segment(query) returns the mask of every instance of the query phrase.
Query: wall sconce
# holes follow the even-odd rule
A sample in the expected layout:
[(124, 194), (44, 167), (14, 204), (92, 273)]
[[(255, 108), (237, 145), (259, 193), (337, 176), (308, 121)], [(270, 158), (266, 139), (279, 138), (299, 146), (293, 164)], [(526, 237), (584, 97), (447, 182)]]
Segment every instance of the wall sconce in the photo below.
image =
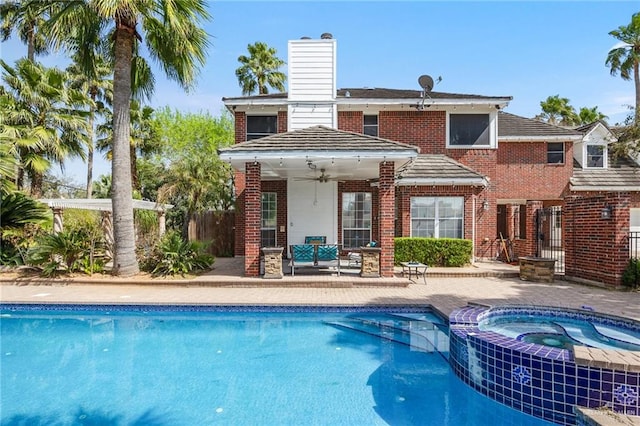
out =
[(606, 205), (602, 208), (601, 213), (601, 218), (604, 219), (611, 219), (612, 217), (612, 208), (610, 205)]
[(482, 206), (483, 210), (488, 211), (490, 206), (489, 201), (485, 199), (482, 203)]

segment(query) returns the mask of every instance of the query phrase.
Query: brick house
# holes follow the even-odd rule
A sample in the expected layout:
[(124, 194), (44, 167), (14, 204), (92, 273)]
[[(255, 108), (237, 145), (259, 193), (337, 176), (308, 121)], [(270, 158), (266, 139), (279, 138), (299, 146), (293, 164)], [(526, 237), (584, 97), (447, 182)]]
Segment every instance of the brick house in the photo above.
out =
[(490, 96), (375, 88), (336, 88), (336, 41), (328, 36), (318, 40), (305, 39), (289, 41), (288, 93), (224, 98), (224, 103), (234, 115), (236, 145), (220, 151), (220, 156), (234, 167), (237, 202), (235, 255), (245, 257), (245, 275), (258, 276), (260, 247), (278, 246), (285, 247), (303, 242), (306, 235), (321, 235), (348, 251), (375, 239), (381, 247), (380, 273), (385, 277), (393, 274), (393, 236), (453, 237), (473, 240), (474, 258), (494, 258), (499, 250), (497, 237), (501, 235), (513, 242), (516, 255), (534, 254), (535, 230), (525, 227), (538, 207), (562, 207), (564, 198), (570, 191), (575, 146), (583, 140), (584, 132), (559, 127), (503, 112), (512, 98), (508, 96)]

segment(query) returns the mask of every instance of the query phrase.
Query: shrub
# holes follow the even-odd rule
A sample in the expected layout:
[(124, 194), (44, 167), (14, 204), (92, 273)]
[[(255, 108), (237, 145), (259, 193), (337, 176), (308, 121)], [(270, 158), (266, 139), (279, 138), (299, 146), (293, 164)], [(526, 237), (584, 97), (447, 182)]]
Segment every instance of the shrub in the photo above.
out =
[(47, 234), (37, 239), (36, 245), (28, 251), (28, 262), (33, 265), (42, 267), (42, 275), (47, 276), (54, 276), (63, 272), (79, 272), (90, 273), (102, 271), (104, 266), (104, 257), (94, 256), (96, 251), (101, 249), (101, 243), (91, 236), (88, 231), (78, 230), (66, 230), (56, 234)]
[(395, 238), (395, 263), (410, 261), (417, 261), (432, 266), (438, 266), (457, 267), (466, 265), (470, 262), (473, 248), (471, 240), (444, 238), (428, 238), (406, 237)]
[(141, 261), (141, 268), (146, 271), (150, 272), (156, 276), (161, 276), (174, 275), (178, 274), (183, 275), (195, 271), (207, 269), (214, 263), (214, 257), (206, 253), (204, 244), (196, 241), (184, 241), (178, 232), (174, 231), (170, 231), (164, 235), (148, 257)]
[(623, 274), (622, 279), (623, 285), (636, 289), (640, 288), (640, 259), (636, 258), (631, 258)]

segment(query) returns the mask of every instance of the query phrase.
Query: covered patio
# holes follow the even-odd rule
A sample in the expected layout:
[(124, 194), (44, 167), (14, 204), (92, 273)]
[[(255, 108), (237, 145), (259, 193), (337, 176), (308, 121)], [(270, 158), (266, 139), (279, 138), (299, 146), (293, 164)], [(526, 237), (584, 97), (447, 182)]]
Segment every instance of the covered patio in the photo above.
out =
[(324, 236), (327, 242), (339, 245), (342, 250), (358, 249), (354, 244), (364, 245), (370, 241), (347, 239), (342, 227), (343, 202), (341, 195), (345, 193), (371, 193), (371, 217), (366, 219), (370, 227), (370, 240), (376, 240), (380, 249), (380, 276), (393, 278), (394, 270), (395, 180), (400, 172), (410, 165), (418, 155), (418, 149), (410, 145), (322, 126), (308, 128), (273, 135), (245, 142), (220, 150), (220, 158), (230, 163), (236, 171), (235, 184), (237, 197), (236, 256), (244, 256), (244, 275), (250, 277), (258, 277), (260, 270), (260, 254), (264, 239), (262, 192), (276, 193), (274, 205), (278, 207), (272, 247), (282, 247), (285, 258), (291, 245), (303, 243), (306, 236)]

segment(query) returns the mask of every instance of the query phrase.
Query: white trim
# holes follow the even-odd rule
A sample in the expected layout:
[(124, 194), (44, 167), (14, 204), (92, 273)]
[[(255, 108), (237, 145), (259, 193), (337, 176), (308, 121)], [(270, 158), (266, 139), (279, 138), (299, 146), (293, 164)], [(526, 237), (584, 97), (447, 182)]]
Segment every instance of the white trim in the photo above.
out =
[(638, 192), (638, 186), (578, 186), (570, 185), (570, 191), (577, 192)]
[(584, 138), (580, 135), (570, 136), (571, 135), (562, 136), (558, 135), (556, 136), (508, 136), (498, 137), (498, 142), (569, 142), (580, 141)]
[[(334, 103), (339, 106), (344, 105), (398, 106), (405, 105), (413, 107), (422, 103), (422, 97), (410, 98), (367, 98), (345, 97), (341, 96), (332, 101), (304, 101), (306, 103)], [(461, 106), (470, 107), (470, 105), (479, 106), (486, 106), (494, 108), (497, 105), (502, 109), (507, 106), (512, 98), (483, 99), (463, 98), (441, 99), (427, 99), (425, 101), (424, 110), (428, 110), (432, 106)], [(235, 106), (270, 106), (277, 107), (281, 106), (285, 107), (292, 104), (304, 102), (299, 100), (290, 100), (287, 98), (280, 98), (266, 97), (264, 98), (243, 98), (223, 99), (224, 105), (228, 108)]]
[[(38, 202), (46, 204), (51, 208), (63, 208), (104, 211), (112, 211), (112, 199), (39, 199)], [(175, 207), (171, 204), (160, 204), (156, 202), (141, 200), (132, 200), (133, 209), (148, 210), (152, 210), (161, 212)]]
[(460, 178), (456, 179), (438, 178), (402, 178), (396, 180), (396, 186), (430, 185), (443, 186), (479, 186), (488, 187), (488, 181), (484, 178)]
[(382, 161), (387, 160), (410, 159), (418, 157), (416, 150), (390, 151), (382, 151), (378, 150), (374, 151), (319, 151), (297, 150), (278, 151), (272, 150), (266, 151), (260, 150), (252, 151), (241, 151), (243, 152), (223, 151), (219, 153), (219, 159), (226, 161), (245, 161), (247, 162), (265, 160), (295, 159), (306, 158), (349, 159), (357, 158), (364, 159), (373, 159)]

